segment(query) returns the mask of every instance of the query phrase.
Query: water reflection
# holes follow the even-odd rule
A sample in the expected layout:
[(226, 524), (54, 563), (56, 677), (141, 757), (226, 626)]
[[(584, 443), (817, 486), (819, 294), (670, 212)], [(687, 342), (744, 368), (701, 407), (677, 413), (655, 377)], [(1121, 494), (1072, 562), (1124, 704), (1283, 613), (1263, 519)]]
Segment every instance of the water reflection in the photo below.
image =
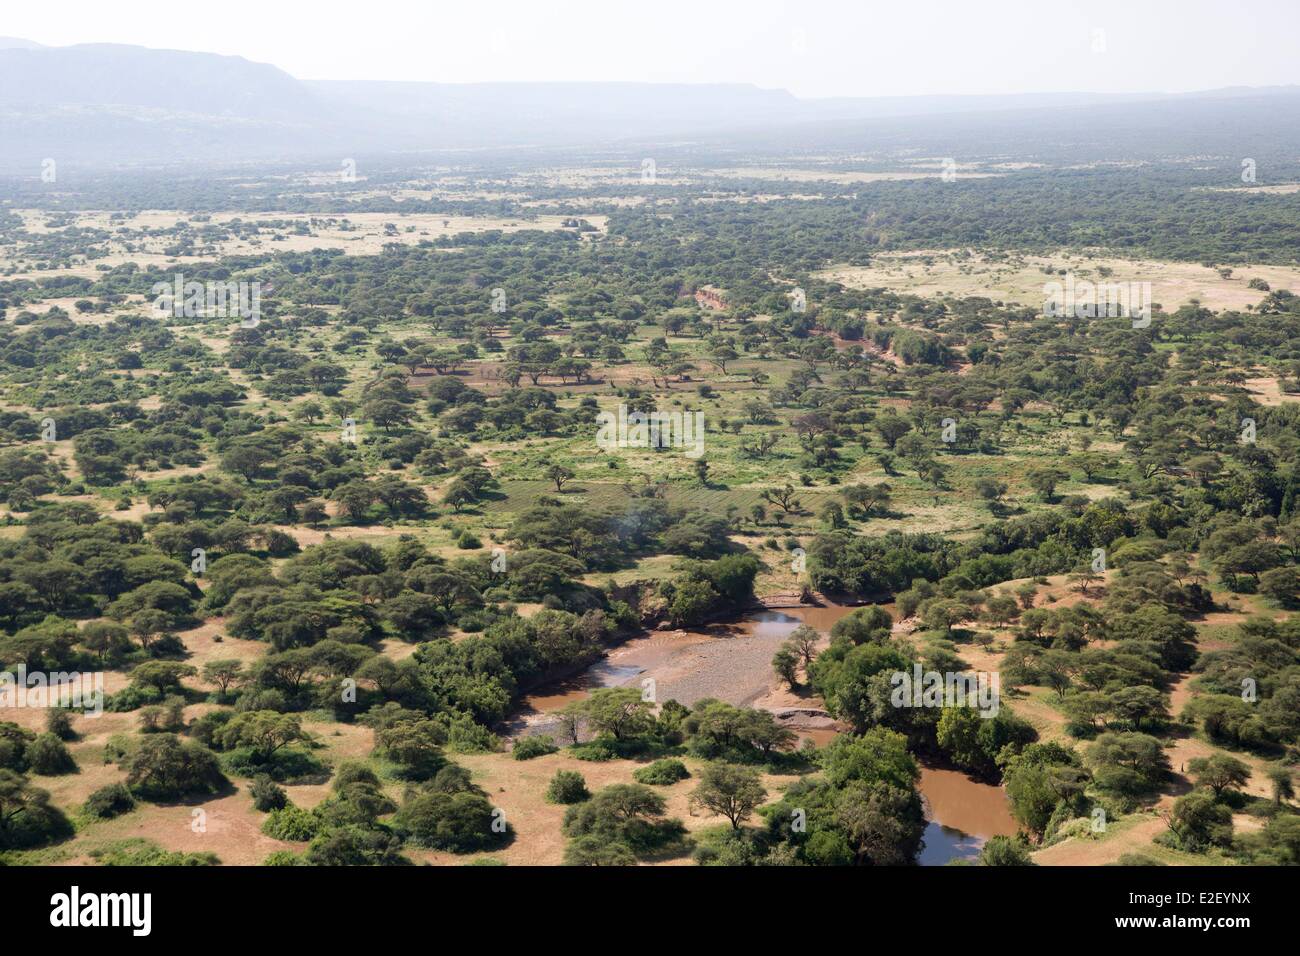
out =
[(925, 833), (925, 846), (918, 861), (923, 865), (943, 865), (954, 859), (974, 859), (988, 838), (997, 835), (1013, 835), (1018, 831), (1003, 788), (975, 780), (960, 771), (946, 768), (922, 766), (919, 787), (925, 802), (928, 823)]
[(975, 860), (987, 839), (967, 834), (960, 830), (930, 820), (924, 831), (924, 846), (918, 859), (921, 866), (941, 866), (958, 859)]

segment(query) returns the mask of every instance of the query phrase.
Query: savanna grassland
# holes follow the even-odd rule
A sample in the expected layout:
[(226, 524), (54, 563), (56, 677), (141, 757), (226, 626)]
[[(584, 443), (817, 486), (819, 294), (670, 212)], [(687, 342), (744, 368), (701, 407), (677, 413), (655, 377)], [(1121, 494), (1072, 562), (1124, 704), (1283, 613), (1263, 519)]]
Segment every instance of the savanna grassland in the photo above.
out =
[[(664, 150), (655, 163), (604, 154), (360, 164), (358, 176), (269, 166), (193, 181), (140, 172), (8, 185), (0, 209), (0, 659), (8, 671), (102, 673), (104, 708), (7, 707), (0, 715), (0, 854), (11, 864), (911, 864), (928, 825), (921, 768), (954, 771), (1003, 795), (1015, 829), (984, 842), (976, 864), (1300, 863), (1300, 823), (1292, 785), (1300, 733), (1300, 269), (1297, 193), (1233, 186), (1237, 160), (1155, 156), (1119, 163), (998, 147), (949, 165), (942, 156)], [(681, 702), (645, 694), (636, 674), (582, 682), (591, 667), (647, 633), (697, 649), (766, 602), (804, 612), (754, 692)], [(928, 672), (998, 674), (1002, 694), (996, 717), (967, 706), (896, 707), (890, 677), (919, 665)], [(1064, 278), (1151, 283), (1151, 318), (1043, 314), (1045, 284)], [(597, 443), (600, 414), (702, 413), (702, 452)], [(159, 307), (178, 276), (183, 283), (257, 283), (259, 313)], [(547, 733), (519, 733), (520, 708), (549, 694)], [(1300, 180), (1300, 167), (1269, 166), (1277, 182)]]

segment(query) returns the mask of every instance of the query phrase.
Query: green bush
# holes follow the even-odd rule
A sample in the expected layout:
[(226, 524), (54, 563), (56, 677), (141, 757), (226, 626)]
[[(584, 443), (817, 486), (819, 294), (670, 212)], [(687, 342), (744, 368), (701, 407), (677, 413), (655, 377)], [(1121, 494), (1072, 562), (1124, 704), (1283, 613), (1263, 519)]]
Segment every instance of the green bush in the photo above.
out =
[(77, 738), (72, 725), (72, 715), (67, 709), (53, 708), (47, 712), (46, 723), (47, 731), (63, 741), (70, 741)]
[(464, 792), (450, 794), (433, 792), (417, 795), (408, 800), (396, 813), (393, 823), (398, 832), (412, 843), (425, 847), (463, 853), (496, 848), (510, 840), (509, 830), (498, 825), (499, 817), (487, 799), (476, 794)]
[(315, 783), (328, 779), (329, 769), (316, 755), (300, 748), (285, 748), (276, 752), (268, 759), (262, 757), (254, 748), (241, 747), (222, 755), (221, 762), (227, 771), (238, 776), (254, 776), (263, 775), (275, 780), (291, 783)]
[(310, 864), (304, 857), (287, 850), (279, 850), (271, 853), (264, 859), (262, 865), (270, 867), (283, 866), (309, 866)]
[(557, 752), (558, 748), (550, 736), (525, 736), (516, 741), (512, 749), (512, 757), (516, 760), (527, 760)]
[(253, 779), (249, 789), (255, 809), (265, 813), (285, 808), (288, 804), (287, 793), (268, 776), (263, 774), (257, 776)]
[(1036, 866), (1030, 857), (1027, 846), (1008, 836), (994, 836), (987, 841), (979, 854), (979, 864), (985, 866)]
[(168, 851), (151, 841), (141, 838), (128, 838), (90, 851), (90, 855), (99, 865), (111, 867), (120, 866), (134, 867), (147, 866), (206, 866), (219, 865), (220, 861), (216, 855), (209, 852), (191, 853)]
[(467, 716), (453, 720), (448, 728), (447, 747), (453, 752), (462, 754), (485, 753), (494, 752), (500, 750), (500, 738), (485, 727), (476, 723)]
[(650, 764), (634, 771), (633, 777), (636, 782), (644, 784), (663, 786), (671, 785), (690, 776), (689, 772), (682, 761), (670, 758), (657, 760)]
[(580, 760), (595, 762), (604, 762), (618, 758), (620, 755), (615, 743), (612, 738), (602, 737), (589, 742), (573, 746), (569, 751), (572, 756)]
[(590, 794), (582, 775), (576, 771), (560, 770), (552, 777), (544, 797), (549, 803), (564, 804), (578, 803), (589, 798)]
[(383, 866), (410, 865), (410, 861), (400, 855), (400, 842), (397, 837), (385, 831), (350, 825), (325, 830), (316, 837), (308, 848), (305, 857), (305, 863), (318, 866)]
[(130, 792), (123, 784), (115, 783), (98, 789), (90, 794), (85, 803), (84, 810), (87, 815), (101, 819), (113, 818), (134, 809), (136, 803)]
[(315, 813), (290, 804), (280, 809), (271, 811), (262, 824), (262, 831), (265, 835), (281, 840), (302, 842), (312, 840), (321, 831), (321, 821)]
[(606, 844), (621, 843), (632, 853), (639, 855), (664, 849), (675, 844), (685, 846), (687, 833), (680, 820), (665, 817), (666, 803), (663, 797), (646, 787), (638, 784), (614, 784), (599, 791), (589, 800), (567, 808), (563, 824), (563, 833), (577, 841), (584, 837), (594, 838)]
[(77, 772), (78, 767), (62, 741), (52, 733), (44, 733), (37, 736), (27, 747), (26, 756), (32, 771), (37, 774), (49, 776)]
[(636, 866), (636, 857), (630, 848), (619, 842), (610, 842), (596, 836), (585, 835), (570, 841), (565, 851), (564, 862), (566, 866)]
[(25, 772), (28, 768), (27, 749), (35, 734), (11, 722), (0, 722), (0, 768), (8, 769), (19, 773)]
[(170, 800), (189, 794), (214, 792), (227, 785), (216, 756), (200, 744), (190, 741), (183, 741), (171, 734), (155, 734), (141, 739), (122, 760), (122, 767), (127, 773), (127, 785), (134, 794), (153, 800)]

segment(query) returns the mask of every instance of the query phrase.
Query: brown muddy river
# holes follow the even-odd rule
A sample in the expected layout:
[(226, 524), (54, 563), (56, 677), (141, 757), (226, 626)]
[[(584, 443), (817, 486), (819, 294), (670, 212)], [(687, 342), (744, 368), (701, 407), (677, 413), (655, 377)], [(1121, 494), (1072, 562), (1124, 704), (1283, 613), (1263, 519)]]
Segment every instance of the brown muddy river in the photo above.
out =
[[(645, 632), (610, 650), (605, 658), (577, 676), (528, 695), (507, 726), (508, 735), (554, 733), (557, 724), (550, 715), (601, 687), (626, 686), (645, 687), (645, 681), (653, 680), (656, 700), (674, 699), (688, 706), (704, 698), (716, 698), (740, 706), (750, 705), (774, 691), (777, 685), (770, 661), (779, 646), (800, 623), (808, 623), (826, 635), (835, 621), (853, 609), (845, 606), (821, 607), (758, 611), (737, 622), (689, 630)], [(976, 781), (955, 770), (923, 766), (920, 785), (929, 822), (920, 859), (921, 865), (941, 865), (951, 860), (975, 857), (989, 836), (1014, 834), (1017, 830), (1003, 789)], [(812, 738), (820, 747), (828, 743), (837, 732), (831, 728), (799, 730), (800, 736)], [(804, 706), (820, 708), (820, 702), (813, 697)]]
[(922, 765), (919, 788), (925, 801), (928, 824), (924, 836), (924, 846), (919, 858), (920, 865), (943, 865), (954, 859), (974, 859), (988, 838), (997, 835), (1014, 836), (1018, 828), (1011, 814), (1005, 791), (1000, 787), (973, 780), (960, 771)]

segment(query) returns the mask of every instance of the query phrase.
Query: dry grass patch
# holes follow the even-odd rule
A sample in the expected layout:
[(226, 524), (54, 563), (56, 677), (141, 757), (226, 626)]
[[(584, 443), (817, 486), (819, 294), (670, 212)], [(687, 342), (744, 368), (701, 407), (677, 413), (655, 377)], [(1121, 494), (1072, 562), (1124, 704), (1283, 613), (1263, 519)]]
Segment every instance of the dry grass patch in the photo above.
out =
[[(883, 253), (869, 266), (836, 266), (821, 271), (818, 276), (854, 288), (881, 288), (923, 296), (982, 296), (1039, 308), (1044, 302), (1044, 284), (1062, 278), (1044, 273), (1044, 268), (1070, 270), (1077, 279), (1098, 282), (1151, 282), (1152, 300), (1170, 312), (1194, 299), (1211, 310), (1241, 309), (1259, 304), (1267, 293), (1247, 287), (1250, 278), (1263, 278), (1274, 288), (1300, 289), (1300, 269), (1280, 266), (1249, 266), (1236, 268), (1231, 278), (1224, 279), (1216, 270), (1194, 263), (1118, 258), (1099, 253), (1092, 257), (1074, 253), (996, 258), (972, 251), (949, 250)], [(1114, 272), (1107, 278), (1100, 274), (1102, 266)]]

